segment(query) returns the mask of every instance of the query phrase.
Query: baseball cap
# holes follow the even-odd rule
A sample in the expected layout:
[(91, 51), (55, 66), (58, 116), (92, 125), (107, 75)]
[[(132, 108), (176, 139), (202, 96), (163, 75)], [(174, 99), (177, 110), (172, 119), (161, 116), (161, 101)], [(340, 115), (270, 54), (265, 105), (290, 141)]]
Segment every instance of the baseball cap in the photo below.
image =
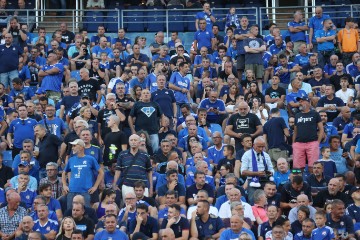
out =
[(75, 141), (69, 143), (72, 145), (79, 145), (83, 147), (85, 147), (85, 145), (84, 141), (80, 139), (76, 139)]
[(25, 167), (30, 165), (29, 162), (25, 161), (21, 161), (18, 165), (19, 166), (24, 166)]
[(360, 187), (358, 186), (356, 186), (352, 188), (349, 193), (350, 196), (355, 192), (359, 190), (360, 190)]
[(81, 96), (81, 98), (86, 98), (90, 99), (90, 97), (88, 93), (82, 93)]
[(42, 88), (38, 88), (36, 92), (36, 94), (44, 94), (47, 92)]
[(296, 100), (298, 101), (302, 100), (310, 102), (309, 98), (307, 97), (309, 96), (303, 96), (301, 97), (297, 97)]

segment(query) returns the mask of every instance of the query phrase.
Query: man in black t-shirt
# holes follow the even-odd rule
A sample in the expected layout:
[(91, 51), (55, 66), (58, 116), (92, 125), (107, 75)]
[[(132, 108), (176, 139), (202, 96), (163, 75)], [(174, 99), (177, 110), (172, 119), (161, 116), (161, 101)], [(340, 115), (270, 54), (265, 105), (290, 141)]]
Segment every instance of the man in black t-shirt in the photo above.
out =
[(296, 114), (295, 119), (295, 124), (293, 136), (293, 167), (305, 169), (306, 159), (309, 167), (309, 172), (312, 173), (312, 167), (313, 163), (319, 159), (319, 144), (324, 135), (324, 130), (319, 113), (315, 111), (310, 109), (310, 99), (306, 96), (296, 98), (297, 101), (299, 101), (302, 111)]
[(85, 216), (84, 215), (85, 212), (84, 205), (80, 203), (73, 203), (72, 210), (72, 217), (74, 220), (76, 224), (77, 228), (81, 230), (85, 239), (86, 239), (89, 237), (91, 240), (91, 237), (94, 238), (94, 232), (95, 226), (93, 221), (89, 218)]
[(78, 83), (78, 91), (80, 96), (83, 93), (88, 93), (93, 101), (97, 100), (96, 101), (96, 103), (99, 104), (101, 100), (102, 95), (100, 86), (99, 81), (98, 81), (94, 79), (90, 78), (89, 74), (89, 70), (85, 68), (81, 68), (83, 69), (80, 69), (80, 75), (81, 79)]
[(333, 122), (334, 119), (338, 116), (344, 105), (344, 103), (341, 98), (339, 98), (334, 95), (334, 91), (335, 91), (334, 85), (329, 85), (325, 87), (325, 96), (320, 98), (320, 99), (317, 104), (316, 109), (318, 111), (322, 111), (322, 110), (326, 111), (328, 118), (328, 122)]
[(275, 75), (272, 78), (272, 86), (265, 91), (265, 103), (271, 108), (276, 108), (274, 107), (280, 108), (284, 108), (284, 105), (286, 94), (285, 88), (279, 87), (280, 80), (279, 76)]
[(106, 107), (100, 110), (98, 114), (97, 119), (98, 124), (100, 124), (99, 133), (99, 142), (101, 146), (104, 142), (104, 140), (107, 133), (111, 132), (111, 131), (107, 124), (111, 115), (115, 115), (119, 118), (120, 122), (125, 120), (125, 116), (121, 111), (117, 104), (116, 103), (116, 97), (114, 93), (108, 93), (106, 96), (106, 104), (105, 102)]
[(225, 134), (235, 138), (235, 143), (236, 151), (241, 150), (242, 148), (241, 142), (240, 138), (243, 133), (247, 133), (250, 134), (253, 139), (255, 138), (262, 133), (262, 125), (259, 119), (255, 114), (249, 113), (249, 107), (247, 103), (245, 102), (240, 102), (238, 108), (240, 113), (234, 114), (229, 118), (228, 123), (225, 130)]
[(159, 105), (155, 102), (150, 102), (151, 96), (149, 89), (143, 89), (141, 95), (141, 101), (136, 102), (131, 110), (130, 115), (128, 121), (131, 131), (135, 135), (136, 131), (143, 130), (147, 131), (150, 137), (151, 143), (152, 148), (153, 152), (157, 152), (159, 145), (159, 139), (158, 135), (160, 118), (163, 117), (163, 113)]

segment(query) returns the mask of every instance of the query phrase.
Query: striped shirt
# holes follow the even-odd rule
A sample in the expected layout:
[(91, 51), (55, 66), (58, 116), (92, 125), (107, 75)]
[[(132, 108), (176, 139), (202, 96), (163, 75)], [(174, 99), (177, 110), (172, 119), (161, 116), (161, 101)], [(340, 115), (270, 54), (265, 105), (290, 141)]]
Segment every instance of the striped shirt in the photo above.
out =
[(123, 182), (124, 185), (133, 187), (135, 182), (138, 181), (143, 181), (148, 187), (148, 182), (147, 173), (153, 170), (150, 161), (149, 155), (146, 153), (139, 150), (138, 151), (134, 156), (130, 151), (131, 150), (126, 150), (121, 152), (118, 156), (116, 170), (120, 170), (122, 173), (121, 178), (123, 178), (123, 173), (126, 168), (130, 167), (130, 165), (134, 158), (136, 159), (129, 170), (128, 169), (127, 175)]
[(11, 218), (9, 215), (8, 208), (6, 207), (1, 208), (0, 211), (0, 228), (2, 233), (6, 234), (10, 234), (14, 233), (17, 229), (19, 225), (20, 222), (22, 221), (23, 217), (27, 215), (26, 209), (18, 205), (18, 207), (13, 216)]

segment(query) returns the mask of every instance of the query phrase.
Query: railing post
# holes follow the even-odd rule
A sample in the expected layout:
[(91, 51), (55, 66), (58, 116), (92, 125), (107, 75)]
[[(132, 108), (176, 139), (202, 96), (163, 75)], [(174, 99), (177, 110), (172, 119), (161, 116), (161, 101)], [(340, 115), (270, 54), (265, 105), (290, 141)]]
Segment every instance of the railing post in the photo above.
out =
[(123, 19), (124, 14), (124, 10), (120, 9), (122, 10), (118, 10), (121, 11), (121, 28), (124, 28), (124, 17)]
[[(74, 12), (74, 10), (72, 10), (72, 29), (73, 27), (72, 31), (75, 32), (75, 27), (76, 29), (77, 28), (78, 20), (78, 18), (77, 13)], [(74, 15), (76, 14), (76, 16)], [(75, 25), (76, 24), (76, 28)]]
[(166, 36), (168, 40), (169, 34), (169, 26), (168, 17), (169, 9), (166, 9)]
[(271, 5), (272, 11), (272, 20), (275, 24), (276, 22), (276, 14), (275, 16), (276, 11), (275, 6), (276, 8), (276, 0), (272, 0), (272, 7)]
[(260, 31), (261, 36), (262, 34), (263, 25), (262, 27), (263, 24), (262, 11), (261, 12), (262, 8), (260, 6), (259, 10), (259, 12), (257, 7), (256, 9), (256, 13), (259, 14), (259, 19), (260, 23), (259, 21)]
[[(26, 19), (27, 23), (28, 28), (30, 28), (29, 23), (29, 10), (26, 10), (27, 16), (27, 21)], [(29, 31), (32, 29), (28, 29)]]
[[(78, 26), (79, 18), (77, 10), (79, 9), (79, 2), (80, 1), (76, 0), (76, 14), (75, 12), (76, 16), (76, 20), (75, 18), (76, 24), (76, 29)], [(74, 14), (73, 15), (74, 17)]]
[(120, 9), (117, 9), (117, 13), (118, 17), (117, 15), (118, 22), (117, 20), (118, 29), (120, 29)]

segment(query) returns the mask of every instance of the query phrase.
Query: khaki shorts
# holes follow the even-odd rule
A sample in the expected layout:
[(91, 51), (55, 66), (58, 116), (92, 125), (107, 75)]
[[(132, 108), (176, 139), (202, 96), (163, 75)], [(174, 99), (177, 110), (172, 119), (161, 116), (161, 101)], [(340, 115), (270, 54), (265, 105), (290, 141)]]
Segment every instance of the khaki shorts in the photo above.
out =
[(264, 75), (264, 69), (263, 64), (245, 64), (245, 71), (249, 69), (250, 69), (254, 72), (256, 80), (257, 79), (262, 79)]

